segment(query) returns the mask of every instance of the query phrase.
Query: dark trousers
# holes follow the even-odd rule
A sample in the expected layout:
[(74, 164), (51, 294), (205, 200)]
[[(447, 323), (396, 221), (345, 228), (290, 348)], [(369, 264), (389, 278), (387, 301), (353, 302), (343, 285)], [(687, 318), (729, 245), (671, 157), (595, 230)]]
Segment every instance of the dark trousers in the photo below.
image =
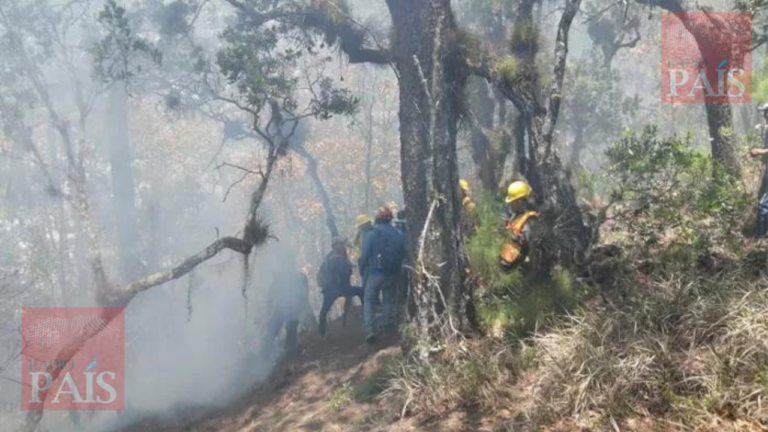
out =
[(285, 350), (290, 353), (295, 351), (297, 348), (297, 337), (299, 321), (294, 318), (285, 317), (279, 314), (273, 314), (270, 318), (267, 324), (267, 331), (262, 345), (262, 349), (267, 350), (272, 350), (274, 341), (276, 339), (283, 327), (285, 327), (286, 331)]
[(353, 297), (358, 297), (363, 304), (363, 289), (360, 287), (350, 287), (346, 288), (323, 291), (323, 302), (319, 317), (319, 331), (322, 336), (326, 333), (327, 325), (327, 316), (333, 304), (340, 296), (345, 298), (344, 312), (343, 319), (346, 324), (346, 316), (350, 306)]
[(768, 193), (763, 193), (760, 197), (757, 208), (757, 214), (756, 237), (760, 238), (764, 238), (768, 232)]

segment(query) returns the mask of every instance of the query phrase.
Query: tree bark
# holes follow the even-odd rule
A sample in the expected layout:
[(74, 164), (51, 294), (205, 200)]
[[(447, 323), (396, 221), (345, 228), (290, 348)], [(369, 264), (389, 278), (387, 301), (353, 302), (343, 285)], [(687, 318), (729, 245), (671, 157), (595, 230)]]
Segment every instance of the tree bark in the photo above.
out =
[(491, 96), (486, 82), (477, 79), (470, 82), (470, 91), (473, 97), (474, 114), (476, 118), (471, 133), (472, 157), (477, 169), (477, 173), (484, 191), (495, 192), (498, 186), (499, 180), (497, 171), (497, 156), (491, 140), (488, 134), (494, 130), (494, 100)]
[(528, 122), (523, 113), (518, 113), (515, 118), (513, 129), (513, 133), (515, 149), (515, 155), (516, 167), (519, 174), (527, 178), (528, 176), (528, 161), (526, 141), (526, 125)]
[(471, 306), (471, 293), (465, 282), (466, 257), (463, 246), (460, 218), (461, 212), (456, 144), (458, 106), (465, 78), (455, 65), (450, 65), (456, 53), (452, 51), (456, 31), (449, 0), (388, 0), (395, 31), (395, 59), (400, 78), (400, 100), (401, 166), (405, 200), (409, 213), (411, 250), (415, 251), (412, 291), (412, 309), (416, 313), (412, 318), (421, 341), (465, 329)]
[(727, 173), (740, 177), (741, 175), (741, 164), (736, 154), (731, 103), (720, 103), (708, 102), (704, 104), (707, 116), (711, 146), (712, 157)]

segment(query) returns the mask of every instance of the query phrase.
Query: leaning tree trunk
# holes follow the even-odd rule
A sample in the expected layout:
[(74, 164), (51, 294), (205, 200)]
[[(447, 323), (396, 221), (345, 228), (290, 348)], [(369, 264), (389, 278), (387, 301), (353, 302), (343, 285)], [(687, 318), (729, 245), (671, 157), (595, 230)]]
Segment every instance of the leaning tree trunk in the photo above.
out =
[[(459, 72), (446, 66), (454, 54), (450, 51), (456, 28), (450, 8), (450, 0), (388, 0), (395, 31), (395, 59), (400, 78), (400, 99), (401, 167), (405, 201), (409, 214), (413, 276), (411, 306), (417, 335), (422, 341), (465, 328), (471, 301), (464, 274), (466, 264), (460, 220), (461, 208), (458, 186), (459, 179), (456, 146), (457, 106), (463, 84), (461, 77), (450, 75)], [(420, 352), (423, 359), (428, 353)]]

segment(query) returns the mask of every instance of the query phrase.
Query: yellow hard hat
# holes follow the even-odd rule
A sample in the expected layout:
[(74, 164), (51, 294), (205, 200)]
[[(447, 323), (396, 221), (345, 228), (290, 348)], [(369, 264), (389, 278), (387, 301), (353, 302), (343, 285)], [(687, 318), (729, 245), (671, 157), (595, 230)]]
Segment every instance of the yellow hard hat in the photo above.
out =
[(363, 214), (359, 214), (356, 218), (356, 226), (359, 227), (367, 223), (372, 221), (370, 217), (370, 216)]
[(460, 187), (463, 191), (467, 192), (470, 190), (470, 186), (469, 182), (465, 179), (460, 179), (459, 183)]
[(506, 198), (506, 203), (511, 203), (520, 199), (526, 198), (530, 196), (532, 189), (528, 183), (524, 181), (515, 181), (510, 184), (508, 188), (508, 194)]

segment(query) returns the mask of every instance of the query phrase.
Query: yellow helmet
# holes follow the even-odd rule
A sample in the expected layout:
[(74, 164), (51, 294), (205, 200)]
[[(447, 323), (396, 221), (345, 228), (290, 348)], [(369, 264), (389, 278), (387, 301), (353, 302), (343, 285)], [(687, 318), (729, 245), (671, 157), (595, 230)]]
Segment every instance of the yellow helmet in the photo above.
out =
[(470, 186), (469, 182), (465, 179), (460, 179), (459, 183), (461, 190), (467, 192), (470, 190)]
[(367, 223), (372, 222), (372, 220), (370, 216), (363, 214), (359, 214), (356, 218), (356, 227), (359, 227), (366, 224)]
[(520, 199), (526, 198), (530, 196), (532, 189), (528, 183), (524, 181), (515, 181), (510, 184), (508, 188), (508, 194), (506, 198), (506, 203), (511, 203)]

